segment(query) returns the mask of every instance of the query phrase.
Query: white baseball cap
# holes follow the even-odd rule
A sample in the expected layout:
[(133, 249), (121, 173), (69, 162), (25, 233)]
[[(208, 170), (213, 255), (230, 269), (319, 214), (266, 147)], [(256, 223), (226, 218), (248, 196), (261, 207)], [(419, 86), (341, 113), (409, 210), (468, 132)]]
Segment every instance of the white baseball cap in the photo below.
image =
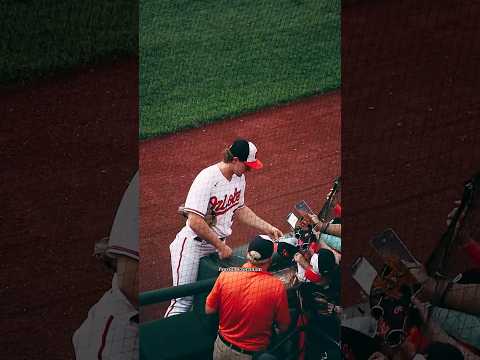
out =
[(241, 161), (245, 163), (245, 165), (253, 169), (260, 169), (264, 166), (262, 162), (256, 158), (257, 150), (256, 146), (251, 142), (247, 140), (243, 139), (237, 139), (232, 144), (229, 149), (232, 155), (237, 158)]

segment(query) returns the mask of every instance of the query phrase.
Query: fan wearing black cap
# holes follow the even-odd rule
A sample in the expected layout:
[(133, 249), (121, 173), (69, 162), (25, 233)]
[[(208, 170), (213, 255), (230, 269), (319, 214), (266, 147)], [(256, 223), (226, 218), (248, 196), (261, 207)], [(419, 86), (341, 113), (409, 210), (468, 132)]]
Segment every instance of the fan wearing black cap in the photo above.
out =
[[(245, 203), (245, 173), (252, 169), (258, 170), (264, 166), (257, 156), (257, 147), (251, 142), (244, 139), (236, 139), (229, 148), (225, 150), (223, 160), (202, 170), (195, 178), (188, 193), (183, 210), (187, 217), (187, 222), (170, 245), (173, 286), (191, 283), (197, 280), (198, 269), (201, 257), (217, 252), (222, 260), (231, 256), (232, 250), (226, 243), (226, 238), (231, 235), (233, 220), (237, 220), (256, 229), (260, 232), (277, 239), (283, 235), (281, 231), (256, 215)], [(194, 297), (191, 296), (172, 300), (165, 315), (166, 317), (189, 311)], [(208, 214), (214, 214), (213, 219)]]
[(219, 325), (218, 336), (215, 342), (213, 360), (242, 359), (251, 359), (254, 354), (263, 351), (268, 347), (272, 333), (272, 324), (276, 324), (280, 332), (286, 332), (291, 321), (288, 307), (287, 294), (283, 283), (267, 271), (271, 264), (274, 247), (273, 241), (267, 235), (258, 235), (249, 244), (247, 255), (248, 262), (241, 268), (221, 272), (212, 290), (206, 299), (205, 310), (207, 314), (219, 313)]
[[(342, 310), (337, 306), (332, 305), (334, 304), (338, 304), (340, 299), (340, 273), (338, 264), (336, 262), (335, 257), (332, 251), (327, 249), (321, 249), (313, 255), (309, 264), (300, 253), (295, 254), (295, 260), (303, 267), (305, 267), (305, 273), (306, 281), (304, 285), (305, 288), (317, 290), (323, 294), (323, 298), (328, 301), (330, 306), (327, 312), (331, 313), (332, 311), (336, 312)], [(306, 297), (313, 302), (315, 299), (306, 293)]]
[[(305, 350), (305, 359), (317, 359), (319, 354), (327, 351), (329, 359), (340, 359), (340, 350), (338, 345), (340, 334), (340, 323), (337, 314), (341, 312), (341, 307), (338, 305), (340, 301), (340, 270), (332, 251), (327, 249), (321, 249), (311, 257), (310, 263), (306, 262), (298, 262), (305, 267), (306, 282), (301, 283), (299, 290), (301, 295), (304, 313), (300, 315), (297, 321), (297, 325), (301, 327), (305, 327), (305, 334), (300, 336), (300, 348)], [(298, 261), (301, 254), (296, 254), (295, 257)]]
[(294, 256), (294, 260), (298, 265), (298, 272), (302, 274), (297, 274), (298, 280), (303, 281), (317, 283), (317, 284), (326, 282), (328, 278), (326, 275), (333, 272), (337, 267), (337, 258), (334, 252), (327, 248), (317, 248), (314, 253), (310, 248), (306, 253), (297, 252)]

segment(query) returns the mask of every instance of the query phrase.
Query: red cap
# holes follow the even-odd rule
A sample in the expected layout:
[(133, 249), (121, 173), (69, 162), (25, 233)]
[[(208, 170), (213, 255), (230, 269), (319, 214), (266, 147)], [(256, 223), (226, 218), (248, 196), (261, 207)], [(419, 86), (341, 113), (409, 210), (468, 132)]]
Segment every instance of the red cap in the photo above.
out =
[(341, 218), (341, 214), (342, 210), (341, 205), (337, 203), (335, 207), (334, 208), (334, 217), (337, 218)]

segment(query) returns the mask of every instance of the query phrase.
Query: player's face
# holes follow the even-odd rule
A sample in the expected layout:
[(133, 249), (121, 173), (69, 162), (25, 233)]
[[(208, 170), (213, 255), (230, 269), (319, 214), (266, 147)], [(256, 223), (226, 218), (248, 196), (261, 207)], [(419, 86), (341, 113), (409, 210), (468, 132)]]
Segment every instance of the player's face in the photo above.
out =
[(233, 172), (238, 176), (240, 176), (249, 171), (250, 171), (250, 169), (249, 167), (245, 165), (245, 163), (237, 159), (234, 159), (233, 164)]

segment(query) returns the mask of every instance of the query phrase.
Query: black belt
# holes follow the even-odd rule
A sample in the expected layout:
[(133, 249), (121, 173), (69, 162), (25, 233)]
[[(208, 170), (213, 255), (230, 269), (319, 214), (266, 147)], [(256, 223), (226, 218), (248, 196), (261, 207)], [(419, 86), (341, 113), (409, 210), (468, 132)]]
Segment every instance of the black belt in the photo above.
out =
[(235, 345), (225, 340), (219, 333), (218, 336), (226, 346), (234, 350), (243, 354), (251, 355), (255, 354), (255, 351), (250, 351), (242, 349)]
[[(196, 241), (201, 242), (203, 241), (203, 239), (197, 236), (193, 239)], [(225, 237), (223, 238), (219, 238), (222, 242), (225, 241), (226, 238)]]

